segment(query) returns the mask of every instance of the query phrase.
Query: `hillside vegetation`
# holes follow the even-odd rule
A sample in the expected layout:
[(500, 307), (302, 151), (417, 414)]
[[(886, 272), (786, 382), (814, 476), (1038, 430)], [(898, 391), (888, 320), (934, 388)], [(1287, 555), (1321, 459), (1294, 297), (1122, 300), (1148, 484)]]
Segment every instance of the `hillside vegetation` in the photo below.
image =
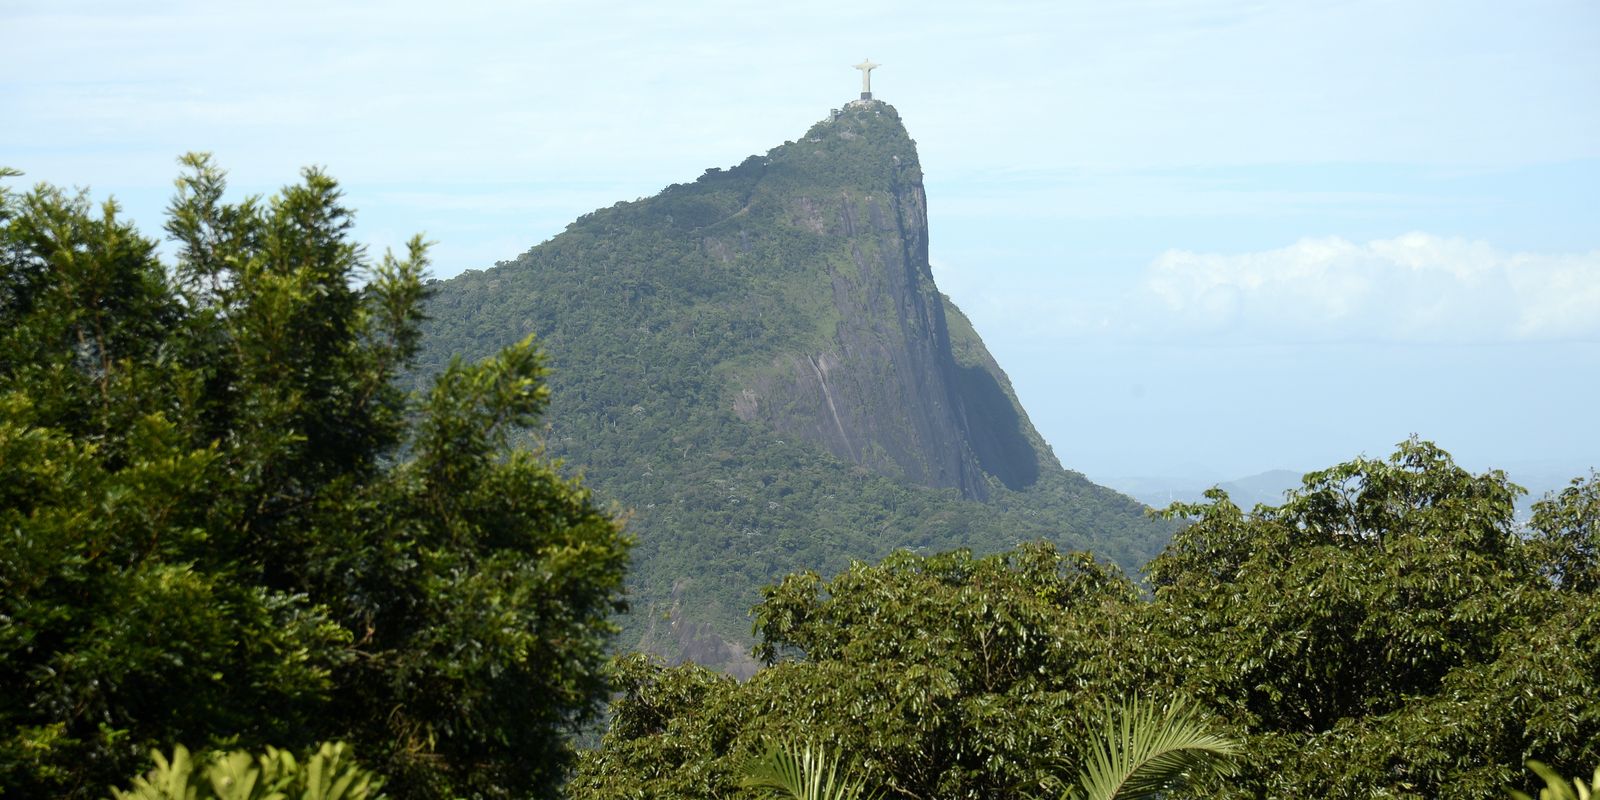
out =
[(645, 199), (595, 211), (511, 262), (433, 284), (417, 378), (420, 385), (455, 356), (471, 361), (532, 333), (548, 355), (553, 402), (547, 428), (527, 432), (526, 443), (556, 457), (624, 512), (637, 541), (629, 587), (635, 613), (626, 622), (625, 644), (748, 673), (749, 612), (761, 586), (794, 569), (839, 571), (856, 559), (875, 560), (899, 549), (999, 551), (1037, 538), (1094, 551), (1132, 571), (1155, 555), (1171, 533), (1168, 524), (1148, 518), (1142, 505), (1062, 468), (1035, 430), (969, 321), (935, 288), (927, 263), (926, 205), (915, 147), (891, 106), (856, 104), (817, 124), (799, 140)]

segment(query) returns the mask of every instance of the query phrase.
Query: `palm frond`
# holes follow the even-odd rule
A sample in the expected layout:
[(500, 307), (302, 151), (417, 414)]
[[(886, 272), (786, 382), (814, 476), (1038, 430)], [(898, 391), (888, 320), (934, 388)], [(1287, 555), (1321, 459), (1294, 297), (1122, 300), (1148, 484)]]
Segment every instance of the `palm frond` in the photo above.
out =
[(824, 749), (818, 745), (808, 744), (801, 750), (792, 745), (772, 746), (761, 756), (748, 764), (741, 785), (747, 788), (765, 788), (772, 789), (795, 800), (870, 800), (878, 795), (867, 792), (864, 780), (851, 778), (848, 770), (841, 772), (838, 758), (828, 760)]
[[(1527, 760), (1526, 765), (1540, 776), (1545, 782), (1545, 787), (1540, 789), (1539, 800), (1590, 800), (1595, 797), (1600, 797), (1600, 767), (1596, 768), (1592, 782), (1586, 785), (1581, 778), (1573, 778), (1570, 785), (1563, 776), (1542, 762), (1535, 760)], [(1534, 800), (1529, 794), (1509, 788), (1507, 793), (1515, 800)]]
[(1085, 748), (1083, 769), (1076, 792), (1069, 792), (1067, 797), (1080, 797), (1086, 800), (1132, 800), (1155, 797), (1180, 785), (1192, 775), (1205, 771), (1226, 775), (1234, 773), (1231, 758), (1243, 752), (1238, 742), (1210, 730), (1193, 709), (1186, 708), (1182, 702), (1175, 702), (1162, 709), (1146, 701), (1130, 700), (1106, 714), (1102, 737)]

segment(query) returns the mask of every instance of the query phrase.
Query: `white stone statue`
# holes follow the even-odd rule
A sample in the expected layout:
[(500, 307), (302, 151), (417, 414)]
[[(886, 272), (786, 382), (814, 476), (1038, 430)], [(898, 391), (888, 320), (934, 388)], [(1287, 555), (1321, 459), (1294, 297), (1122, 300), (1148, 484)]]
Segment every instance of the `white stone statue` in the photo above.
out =
[(854, 68), (862, 71), (863, 80), (861, 96), (863, 100), (871, 98), (870, 81), (870, 74), (871, 70), (882, 65), (870, 61), (870, 59), (865, 59), (860, 64), (854, 65)]

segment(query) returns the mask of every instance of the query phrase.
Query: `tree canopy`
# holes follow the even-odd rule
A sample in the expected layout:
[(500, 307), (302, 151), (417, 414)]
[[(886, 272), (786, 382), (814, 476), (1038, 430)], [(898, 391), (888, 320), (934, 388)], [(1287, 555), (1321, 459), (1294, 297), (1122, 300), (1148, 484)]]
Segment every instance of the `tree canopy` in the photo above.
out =
[(1525, 780), (1524, 760), (1538, 758), (1563, 774), (1587, 774), (1600, 758), (1600, 610), (1595, 584), (1600, 484), (1593, 475), (1540, 504), (1530, 526), (1516, 523), (1512, 503), (1519, 490), (1500, 473), (1471, 474), (1430, 443), (1412, 440), (1387, 459), (1360, 458), (1308, 476), (1284, 504), (1243, 511), (1219, 491), (1207, 502), (1168, 510), (1190, 523), (1150, 566), (1146, 591), (1086, 554), (1062, 554), (1041, 543), (996, 556), (893, 554), (877, 565), (859, 563), (830, 580), (800, 572), (769, 588), (754, 614), (765, 668), (743, 684), (691, 667), (665, 668), (635, 656), (618, 665), (621, 694), (602, 747), (584, 756), (572, 788), (579, 799), (733, 797), (738, 763), (763, 753), (772, 741), (813, 742), (849, 757), (867, 785), (905, 798), (1003, 798), (1060, 794), (1061, 779), (1085, 767), (1084, 742), (1095, 740), (1097, 710), (1128, 697), (1191, 699), (1199, 722), (1243, 744), (1236, 772), (1203, 774), (1169, 797), (1279, 797), (1313, 791), (1330, 798), (1495, 796)]
[(428, 249), (418, 236), (403, 255), (371, 260), (349, 236), (353, 218), (333, 180), (316, 168), (272, 197), (224, 203), (224, 174), (205, 156), (189, 156), (168, 214), (177, 262), (169, 267), (109, 201), (94, 209), (86, 196), (47, 186), (0, 196), (0, 785), (21, 797), (93, 797), (135, 772), (153, 746), (307, 748), (320, 740), (348, 740), (399, 796), (553, 796), (569, 753), (562, 732), (592, 715), (606, 696), (602, 663), (621, 593), (629, 543), (612, 517), (535, 455), (505, 447), (512, 430), (533, 424), (547, 401), (540, 356), (529, 338), (475, 365), (452, 362), (415, 396), (395, 383), (417, 354)]
[(618, 664), (620, 696), (602, 747), (584, 757), (572, 788), (577, 798), (675, 798), (736, 796), (741, 765), (776, 741), (816, 741), (830, 752), (849, 754), (869, 786), (881, 787), (889, 797), (944, 798), (1010, 797), (1059, 789), (1057, 775), (1076, 773), (1084, 740), (1104, 699), (1089, 688), (1095, 649), (1111, 639), (1127, 605), (1138, 602), (1134, 585), (1117, 571), (1083, 554), (1064, 555), (1045, 543), (979, 559), (964, 551), (925, 557), (901, 551), (877, 565), (858, 564), (826, 583), (814, 573), (795, 574), (769, 589), (755, 612), (765, 667), (743, 684), (693, 666), (663, 668), (638, 655)]
[(1219, 493), (1208, 503), (1171, 509), (1193, 521), (1148, 568), (1156, 596), (1148, 611), (1151, 651), (1166, 654), (1151, 666), (1243, 728), (1252, 757), (1232, 796), (1276, 796), (1294, 792), (1314, 780), (1324, 797), (1489, 796), (1520, 777), (1524, 759), (1538, 758), (1575, 774), (1600, 762), (1600, 604), (1587, 577), (1595, 567), (1597, 489), (1593, 476), (1538, 504), (1530, 527), (1515, 522), (1513, 501), (1520, 490), (1498, 471), (1472, 475), (1431, 443), (1411, 439), (1387, 459), (1360, 458), (1310, 475), (1282, 506), (1241, 511)]

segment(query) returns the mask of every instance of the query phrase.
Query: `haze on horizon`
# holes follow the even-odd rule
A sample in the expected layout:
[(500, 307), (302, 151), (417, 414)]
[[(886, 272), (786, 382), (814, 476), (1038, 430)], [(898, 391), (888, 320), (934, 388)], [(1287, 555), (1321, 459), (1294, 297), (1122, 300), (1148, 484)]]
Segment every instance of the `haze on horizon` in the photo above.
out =
[(1600, 430), (1591, 412), (1600, 382), (1600, 5), (1587, 2), (1315, 2), (990, 3), (817, 3), (781, 10), (730, 2), (659, 4), (548, 2), (513, 7), (490, 3), (123, 3), (23, 0), (0, 11), (14, 66), (0, 82), (0, 160), (35, 181), (89, 186), (97, 198), (114, 194), (147, 235), (158, 235), (179, 153), (213, 150), (240, 192), (270, 192), (308, 164), (326, 165), (359, 213), (357, 236), (382, 251), (421, 229), (433, 240), (439, 278), (512, 258), (594, 208), (642, 196), (790, 140), (859, 91), (858, 60), (872, 57), (875, 96), (896, 106), (919, 145), (929, 196), (933, 263), (942, 289), (969, 314), (1064, 464), (1098, 478), (1156, 474), (1218, 481), (1276, 468), (1313, 469), (1362, 453), (1379, 457), (1412, 432), (1438, 442), (1470, 467), (1572, 475), (1600, 463)]

